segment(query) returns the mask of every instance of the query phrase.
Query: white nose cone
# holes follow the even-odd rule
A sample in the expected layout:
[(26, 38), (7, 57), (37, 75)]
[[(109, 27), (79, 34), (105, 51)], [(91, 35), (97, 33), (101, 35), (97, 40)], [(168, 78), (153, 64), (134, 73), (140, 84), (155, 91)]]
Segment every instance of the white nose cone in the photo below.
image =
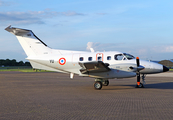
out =
[(146, 68), (140, 71), (142, 75), (143, 74), (151, 74), (165, 72), (170, 70), (166, 67), (160, 64), (153, 62), (141, 60), (140, 62), (142, 63), (140, 64)]

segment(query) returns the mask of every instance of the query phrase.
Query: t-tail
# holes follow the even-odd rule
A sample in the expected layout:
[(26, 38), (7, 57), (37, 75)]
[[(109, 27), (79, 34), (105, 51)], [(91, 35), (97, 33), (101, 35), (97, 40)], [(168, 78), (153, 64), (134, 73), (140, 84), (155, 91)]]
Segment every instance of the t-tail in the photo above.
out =
[(11, 33), (15, 35), (16, 36), (18, 40), (25, 52), (28, 57), (37, 56), (47, 54), (51, 52), (53, 50), (50, 48), (42, 41), (30, 30), (23, 29), (19, 28), (11, 27), (11, 25), (9, 26), (4, 30), (6, 30)]
[[(50, 58), (54, 56), (60, 56), (66, 54), (79, 53), (83, 53), (79, 51), (72, 51), (66, 50), (54, 49), (50, 48), (34, 34), (31, 30), (23, 29), (19, 28), (11, 27), (11, 25), (4, 29), (7, 31), (13, 34), (17, 37), (18, 40), (25, 52), (27, 56), (27, 58), (25, 59), (29, 60), (33, 68), (38, 69), (48, 70), (52, 71), (63, 72), (65, 71), (58, 70), (52, 67), (48, 66), (42, 63), (44, 63), (49, 62)], [(48, 64), (50, 63), (46, 63)]]

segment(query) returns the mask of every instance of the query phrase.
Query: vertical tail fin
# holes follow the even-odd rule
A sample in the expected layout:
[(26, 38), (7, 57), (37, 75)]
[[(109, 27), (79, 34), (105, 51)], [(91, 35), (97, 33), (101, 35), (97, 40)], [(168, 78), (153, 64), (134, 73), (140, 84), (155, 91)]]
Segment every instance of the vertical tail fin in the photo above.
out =
[(35, 56), (39, 55), (48, 54), (51, 52), (51, 48), (50, 48), (42, 41), (30, 30), (23, 29), (17, 28), (15, 28), (10, 26), (5, 29), (6, 30), (11, 33), (15, 35), (16, 36), (18, 40), (25, 52), (27, 56)]

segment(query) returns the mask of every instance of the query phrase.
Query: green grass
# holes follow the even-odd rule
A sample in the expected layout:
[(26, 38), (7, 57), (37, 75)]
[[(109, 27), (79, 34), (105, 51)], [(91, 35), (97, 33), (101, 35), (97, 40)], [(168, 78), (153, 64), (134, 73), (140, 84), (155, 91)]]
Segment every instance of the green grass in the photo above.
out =
[(20, 66), (15, 66), (13, 67), (0, 67), (0, 71), (13, 71), (26, 72), (49, 72), (51, 71), (41, 70), (37, 70), (30, 67)]
[(39, 70), (27, 69), (0, 69), (0, 71), (13, 71), (26, 72), (51, 72), (49, 71), (43, 70)]

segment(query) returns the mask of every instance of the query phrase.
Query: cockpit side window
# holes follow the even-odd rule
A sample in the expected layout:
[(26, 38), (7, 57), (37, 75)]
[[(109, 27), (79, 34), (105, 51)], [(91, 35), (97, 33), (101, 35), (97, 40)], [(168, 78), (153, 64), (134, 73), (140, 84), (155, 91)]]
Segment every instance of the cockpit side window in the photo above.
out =
[(129, 54), (125, 53), (123, 53), (125, 57), (129, 60), (136, 58), (135, 57)]
[(125, 57), (121, 54), (118, 54), (114, 56), (114, 59), (117, 60), (123, 60), (124, 58)]

